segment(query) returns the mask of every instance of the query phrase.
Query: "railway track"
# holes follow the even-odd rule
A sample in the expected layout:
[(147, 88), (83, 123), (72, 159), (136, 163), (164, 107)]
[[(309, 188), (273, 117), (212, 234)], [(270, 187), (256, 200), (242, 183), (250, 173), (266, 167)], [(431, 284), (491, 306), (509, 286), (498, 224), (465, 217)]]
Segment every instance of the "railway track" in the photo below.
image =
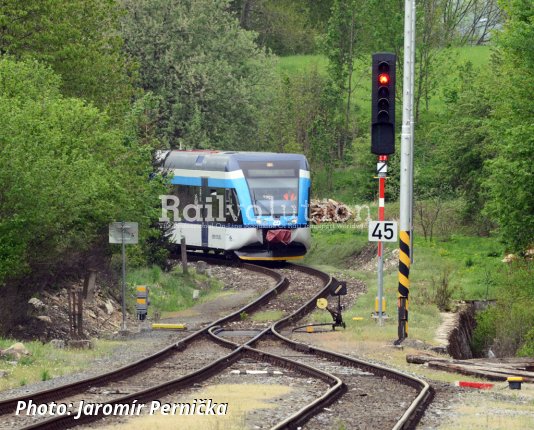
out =
[[(411, 376), (349, 357), (293, 341), (288, 336), (288, 328), (314, 309), (317, 297), (328, 297), (332, 284), (330, 276), (315, 269), (294, 265), (286, 265), (284, 269), (273, 270), (261, 266), (239, 263), (243, 268), (272, 277), (277, 284), (250, 304), (214, 322), (151, 356), (111, 372), (64, 386), (0, 402), (0, 420), (10, 428), (41, 429), (62, 429), (91, 423), (103, 418), (103, 413), (61, 415), (37, 421), (31, 417), (13, 416), (17, 403), (22, 401), (42, 404), (52, 402), (69, 404), (81, 400), (110, 405), (139, 404), (161, 398), (188, 388), (202, 381), (209, 381), (229, 368), (247, 360), (258, 363), (264, 363), (314, 380), (319, 388), (313, 399), (282, 420), (272, 425), (273, 429), (297, 428), (303, 425), (341, 397), (361, 401), (362, 385), (367, 393), (385, 381), (397, 386), (391, 389), (404, 390), (401, 399), (413, 398), (409, 405), (400, 404), (392, 414), (395, 419), (388, 418), (381, 428), (391, 427), (396, 429), (413, 428), (432, 397), (432, 391), (427, 383)], [(283, 303), (284, 317), (276, 321), (264, 321), (258, 324), (242, 317), (261, 311), (275, 308)], [(196, 348), (206, 352), (201, 360), (187, 358), (197, 357)], [(202, 260), (219, 263), (223, 262), (202, 256)], [(238, 331), (241, 336), (233, 336)], [(309, 425), (313, 429), (313, 419)], [(299, 277), (306, 280), (298, 282)], [(199, 258), (193, 254), (191, 258)]]

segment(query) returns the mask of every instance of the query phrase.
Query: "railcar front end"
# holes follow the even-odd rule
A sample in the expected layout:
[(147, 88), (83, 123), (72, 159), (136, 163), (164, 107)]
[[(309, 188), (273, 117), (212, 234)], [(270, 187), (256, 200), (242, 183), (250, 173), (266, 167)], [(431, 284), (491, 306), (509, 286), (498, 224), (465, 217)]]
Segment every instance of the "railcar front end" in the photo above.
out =
[(310, 174), (308, 164), (304, 156), (296, 154), (184, 151), (170, 151), (164, 158), (163, 169), (172, 173), (172, 196), (166, 196), (166, 201), (162, 200), (163, 210), (172, 211), (174, 216), (170, 233), (171, 242), (178, 243), (183, 236), (188, 248), (233, 253), (243, 260), (288, 260), (302, 258), (310, 247), (309, 208), (310, 186)]

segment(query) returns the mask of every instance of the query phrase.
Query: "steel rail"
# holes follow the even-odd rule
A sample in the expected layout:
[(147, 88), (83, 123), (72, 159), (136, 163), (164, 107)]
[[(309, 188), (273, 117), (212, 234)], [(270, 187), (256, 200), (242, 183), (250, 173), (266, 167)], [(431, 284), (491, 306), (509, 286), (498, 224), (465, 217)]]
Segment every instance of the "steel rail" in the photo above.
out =
[(258, 361), (266, 361), (284, 368), (288, 368), (299, 373), (319, 379), (331, 386), (325, 392), (311, 402), (304, 406), (288, 418), (272, 427), (271, 430), (294, 429), (298, 427), (320, 412), (323, 408), (328, 406), (338, 399), (346, 392), (347, 388), (341, 379), (331, 373), (317, 369), (307, 364), (301, 363), (291, 359), (253, 348), (249, 344), (257, 341), (263, 337), (272, 334), (272, 325), (241, 346), (227, 339), (221, 338), (218, 334), (225, 331), (222, 327), (214, 327), (210, 328), (209, 333), (218, 339), (217, 341), (222, 345), (228, 348), (242, 348)]
[[(240, 359), (244, 348), (240, 346), (229, 354), (215, 361), (192, 373), (141, 391), (105, 402), (100, 403), (104, 405), (133, 404), (134, 400), (139, 402), (152, 400), (160, 396), (189, 387), (194, 383), (205, 380), (226, 368)], [(212, 323), (208, 326), (179, 341), (175, 346), (181, 345), (185, 347), (187, 343), (198, 337), (209, 333), (210, 328), (240, 318), (240, 314), (244, 311), (252, 311), (260, 307), (274, 296), (278, 295), (288, 287), (289, 283), (287, 279), (278, 273), (263, 267), (240, 262), (240, 266), (256, 272), (268, 275), (277, 281), (276, 285), (250, 304)], [(103, 412), (87, 415), (83, 414), (77, 415), (68, 415), (58, 416), (24, 427), (23, 430), (32, 430), (39, 429), (43, 430), (64, 429), (96, 421), (103, 417)], [(217, 264), (222, 262), (216, 257)], [(205, 255), (202, 260), (208, 260)], [(223, 264), (232, 264), (230, 261)]]
[[(319, 397), (283, 421), (274, 426), (273, 429), (293, 429), (303, 424), (344, 393), (346, 388), (342, 381), (334, 375), (301, 363), (263, 351), (255, 349), (251, 346), (267, 333), (272, 333), (295, 350), (310, 353), (345, 364), (366, 369), (380, 375), (396, 379), (421, 391), (397, 423), (393, 429), (403, 429), (414, 428), (425, 407), (432, 398), (432, 390), (426, 382), (406, 374), (378, 365), (367, 363), (357, 359), (299, 343), (285, 337), (278, 331), (302, 317), (313, 309), (317, 298), (328, 296), (332, 279), (329, 275), (312, 268), (299, 265), (288, 265), (294, 269), (322, 279), (324, 283), (324, 288), (292, 314), (276, 322), (242, 345), (239, 345), (217, 336), (216, 330), (220, 330), (220, 325), (238, 318), (243, 311), (250, 311), (259, 307), (273, 296), (286, 288), (289, 284), (286, 278), (281, 276), (275, 277), (272, 271), (259, 266), (243, 263), (239, 266), (266, 274), (278, 280), (277, 285), (255, 301), (239, 310), (212, 323), (173, 345), (133, 364), (137, 365), (158, 356), (157, 362), (161, 361), (161, 356), (174, 348), (185, 348), (187, 344), (199, 336), (207, 335), (223, 346), (233, 349), (231, 353), (196, 371), (184, 376), (133, 394), (102, 403), (111, 405), (153, 400), (158, 397), (190, 386), (196, 382), (207, 379), (223, 370), (245, 356), (261, 361), (265, 361), (309, 375), (322, 380), (330, 385), (329, 389)], [(74, 422), (73, 416), (68, 415), (54, 418), (23, 428), (25, 429), (62, 429), (98, 420), (103, 416), (99, 415), (82, 415)], [(126, 366), (111, 373), (112, 375), (131, 366)], [(35, 399), (35, 394), (24, 397)], [(205, 255), (199, 259), (209, 260)], [(223, 263), (216, 259), (218, 264)], [(137, 369), (131, 373), (136, 373)]]
[[(430, 385), (424, 380), (408, 374), (376, 364), (372, 364), (359, 359), (348, 356), (316, 347), (312, 347), (292, 340), (282, 335), (279, 331), (306, 314), (315, 304), (316, 299), (324, 296), (329, 286), (328, 284), (322, 292), (317, 294), (315, 298), (303, 306), (293, 314), (282, 319), (276, 322), (272, 325), (272, 333), (297, 351), (308, 353), (314, 353), (330, 360), (362, 368), (372, 373), (389, 378), (394, 379), (419, 391), (417, 396), (393, 428), (393, 430), (399, 430), (414, 429), (429, 403), (433, 400), (434, 391)], [(309, 416), (303, 415), (298, 411), (276, 427), (276, 429), (291, 428), (295, 428), (308, 420)], [(324, 278), (326, 274), (311, 267), (298, 265), (290, 265), (295, 269)]]
[[(272, 334), (284, 343), (297, 351), (315, 355), (345, 365), (362, 369), (377, 375), (396, 380), (417, 390), (418, 394), (405, 412), (395, 425), (392, 430), (414, 429), (422, 414), (432, 399), (434, 394), (432, 389), (427, 382), (416, 377), (377, 364), (373, 364), (345, 355), (300, 343), (283, 336), (280, 332), (283, 328), (300, 319), (314, 309), (318, 298), (329, 297), (332, 279), (328, 274), (313, 268), (302, 265), (288, 264), (292, 269), (323, 279), (324, 288), (292, 314), (274, 323), (270, 327), (263, 330), (243, 345), (250, 351), (257, 351), (267, 355), (265, 351), (257, 350), (252, 347), (256, 342), (268, 334)], [(324, 394), (276, 425), (271, 430), (291, 429), (298, 428), (344, 393), (345, 385), (334, 386)], [(208, 333), (217, 338), (220, 344), (229, 348), (240, 346), (217, 335), (225, 330), (221, 327), (213, 326)], [(335, 375), (329, 374), (331, 378), (336, 378)]]
[[(251, 313), (277, 295), (284, 291), (289, 284), (286, 278), (279, 274), (263, 267), (241, 262), (240, 267), (269, 276), (277, 282), (275, 286), (250, 303), (236, 311), (209, 324), (205, 327), (169, 346), (149, 356), (109, 372), (57, 387), (7, 399), (0, 401), (0, 416), (14, 412), (19, 401), (27, 402), (31, 400), (35, 403), (44, 403), (54, 401), (78, 393), (91, 387), (96, 387), (126, 378), (142, 371), (166, 359), (175, 352), (182, 350), (190, 343), (206, 334), (210, 327), (215, 326), (238, 319), (243, 312)], [(225, 264), (225, 262), (216, 258), (217, 264)], [(236, 265), (227, 260), (226, 265)], [(207, 259), (205, 255), (203, 259)]]

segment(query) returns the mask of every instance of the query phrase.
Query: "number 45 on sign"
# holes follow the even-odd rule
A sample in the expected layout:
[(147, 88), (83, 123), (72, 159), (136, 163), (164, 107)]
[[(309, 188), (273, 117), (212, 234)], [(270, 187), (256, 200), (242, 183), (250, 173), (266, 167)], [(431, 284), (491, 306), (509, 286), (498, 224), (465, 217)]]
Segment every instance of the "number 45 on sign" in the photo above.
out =
[(393, 242), (397, 241), (397, 223), (392, 221), (370, 221), (369, 224), (368, 236), (368, 240), (378, 242), (378, 241)]

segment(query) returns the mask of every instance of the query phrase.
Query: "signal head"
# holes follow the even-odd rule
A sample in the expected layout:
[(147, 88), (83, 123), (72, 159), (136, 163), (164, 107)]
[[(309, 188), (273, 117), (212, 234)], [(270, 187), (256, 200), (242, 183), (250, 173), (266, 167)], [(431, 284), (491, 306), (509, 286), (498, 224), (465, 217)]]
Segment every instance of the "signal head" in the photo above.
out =
[(377, 155), (385, 156), (394, 153), (395, 149), (395, 92), (396, 70), (396, 58), (395, 54), (382, 52), (373, 54), (372, 59), (372, 84), (371, 139), (371, 152)]

